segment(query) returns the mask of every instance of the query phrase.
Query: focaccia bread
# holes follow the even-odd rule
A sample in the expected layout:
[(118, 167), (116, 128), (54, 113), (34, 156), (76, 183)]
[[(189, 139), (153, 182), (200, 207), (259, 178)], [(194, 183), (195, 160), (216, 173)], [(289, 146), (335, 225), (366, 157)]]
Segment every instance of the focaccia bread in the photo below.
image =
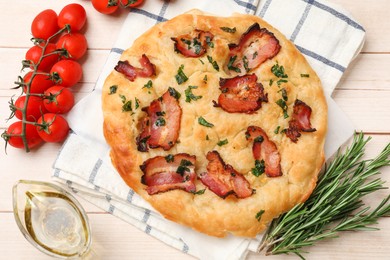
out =
[(272, 219), (308, 198), (315, 186), (318, 173), (324, 161), (324, 145), (327, 126), (327, 107), (320, 80), (296, 47), (278, 31), (259, 17), (239, 14), (229, 17), (214, 17), (195, 10), (154, 26), (137, 39), (131, 47), (124, 51), (117, 65), (106, 79), (102, 94), (105, 139), (110, 146), (112, 162), (125, 182), (166, 218), (212, 236), (223, 237), (230, 233), (238, 236), (253, 237), (264, 229)]

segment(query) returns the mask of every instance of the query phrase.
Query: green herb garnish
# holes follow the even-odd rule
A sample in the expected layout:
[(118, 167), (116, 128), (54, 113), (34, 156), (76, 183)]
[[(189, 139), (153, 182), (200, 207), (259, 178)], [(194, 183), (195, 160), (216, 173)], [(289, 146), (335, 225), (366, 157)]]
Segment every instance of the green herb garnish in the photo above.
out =
[(204, 194), (206, 189), (204, 189), (200, 190), (192, 193), (195, 195), (200, 195)]
[(181, 65), (178, 70), (177, 72), (177, 76), (176, 74), (175, 77), (176, 80), (179, 85), (187, 81), (188, 79), (188, 78), (185, 74), (183, 70), (184, 69), (184, 65)]
[(257, 177), (258, 177), (265, 172), (265, 164), (264, 160), (255, 160), (255, 167), (251, 169), (252, 174)]
[(153, 84), (151, 80), (150, 80), (142, 87), (144, 88), (151, 89), (153, 86)]
[(179, 166), (176, 171), (176, 173), (178, 173), (183, 176), (186, 171), (189, 172), (190, 172), (190, 168), (189, 170), (188, 166), (192, 166), (193, 165), (190, 161), (183, 159), (182, 159)]
[(174, 156), (171, 154), (168, 155), (164, 157), (167, 163), (173, 162), (174, 160)]
[(214, 126), (213, 124), (208, 122), (201, 116), (198, 118), (198, 122), (201, 126), (202, 125), (206, 127), (210, 127), (210, 128)]
[(165, 126), (166, 124), (166, 122), (164, 118), (162, 117), (158, 117), (155, 122), (155, 126), (159, 127), (161, 126)]
[(259, 222), (261, 219), (261, 217), (265, 211), (266, 210), (259, 210), (261, 211), (257, 212), (255, 217)]
[(139, 107), (140, 102), (138, 98), (135, 97), (135, 109), (138, 109)]
[(276, 101), (276, 104), (282, 108), (284, 116), (285, 119), (289, 117), (287, 111), (288, 107), (286, 101), (282, 99), (280, 99)]
[(278, 92), (281, 92), (282, 93), (282, 97), (285, 102), (286, 100), (287, 102), (288, 98), (287, 92), (285, 88), (280, 89)]
[(227, 65), (227, 68), (230, 70), (232, 70), (238, 73), (242, 72), (241, 71), (241, 69), (237, 67), (233, 66), (234, 63), (237, 58), (237, 55), (233, 56), (231, 56)]
[(277, 127), (274, 131), (275, 134), (278, 134), (280, 129), (280, 126), (277, 126)]
[(311, 76), (308, 74), (300, 74), (301, 77), (305, 77), (309, 78)]
[(220, 29), (228, 33), (235, 33), (236, 31), (236, 27), (231, 28), (227, 27), (220, 27)]
[(217, 144), (218, 146), (222, 146), (228, 144), (228, 139), (223, 139), (225, 140), (220, 140)]
[(207, 56), (208, 61), (212, 64), (213, 68), (217, 71), (219, 71), (219, 67), (216, 61), (214, 61), (212, 57), (208, 55)]
[(186, 100), (185, 101), (189, 103), (191, 102), (191, 100), (195, 101), (202, 98), (202, 96), (197, 96), (192, 93), (192, 89), (196, 89), (199, 87), (195, 86), (189, 86), (185, 91)]
[(173, 97), (178, 100), (181, 96), (181, 95), (175, 88), (169, 87), (168, 90), (169, 94)]
[(117, 85), (113, 85), (109, 87), (109, 95), (115, 94), (117, 90), (118, 86)]
[(284, 67), (283, 66), (279, 66), (279, 65), (277, 62), (276, 64), (272, 66), (271, 71), (276, 77), (281, 78), (288, 78), (288, 75), (286, 74), (285, 73)]
[(249, 73), (250, 69), (248, 66), (248, 60), (246, 56), (243, 56), (243, 63), (244, 69), (245, 69), (247, 73), (248, 71)]

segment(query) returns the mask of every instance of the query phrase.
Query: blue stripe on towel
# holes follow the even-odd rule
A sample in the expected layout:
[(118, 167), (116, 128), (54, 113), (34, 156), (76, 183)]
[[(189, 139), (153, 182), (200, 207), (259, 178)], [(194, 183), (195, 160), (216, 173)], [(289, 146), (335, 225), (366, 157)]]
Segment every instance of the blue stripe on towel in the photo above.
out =
[(149, 209), (145, 209), (144, 215), (142, 219), (142, 222), (147, 223), (148, 219), (150, 218), (151, 212)]
[(165, 21), (163, 19), (167, 20), (164, 17), (164, 16), (169, 5), (170, 0), (169, 2), (169, 0), (164, 0), (164, 2), (161, 9), (159, 14), (156, 20), (156, 23), (161, 23), (159, 22)]
[(114, 205), (110, 205), (108, 211), (108, 213), (113, 214), (114, 210), (115, 210), (115, 206)]
[(264, 16), (268, 9), (272, 1), (273, 0), (267, 0), (264, 5), (259, 14), (260, 17), (264, 17)]
[(93, 168), (88, 180), (90, 183), (94, 183), (95, 179), (99, 169), (101, 166), (103, 162), (101, 159), (98, 159), (94, 166), (94, 168)]
[(316, 53), (304, 48), (300, 46), (296, 45), (297, 48), (304, 54), (321, 62), (325, 64), (342, 72), (343, 73), (346, 69), (346, 68), (324, 57)]
[(238, 0), (234, 0), (237, 4), (241, 6), (246, 7), (246, 11), (248, 14), (249, 10), (252, 11), (256, 11), (257, 8), (258, 7), (252, 4), (253, 0), (251, 0), (247, 2), (242, 1)]
[(137, 14), (145, 15), (145, 16), (155, 20), (158, 21), (162, 22), (163, 21), (167, 21), (167, 19), (165, 18), (154, 14), (146, 11), (142, 9), (138, 9), (134, 8), (129, 11)]
[(129, 190), (127, 197), (127, 201), (131, 203), (134, 195), (134, 191), (130, 189)]
[(112, 48), (111, 51), (112, 52), (119, 54), (121, 54), (125, 51), (123, 49), (119, 48)]
[(145, 233), (150, 234), (152, 227), (150, 225), (146, 225), (145, 232)]
[(302, 27), (304, 23), (305, 22), (310, 10), (312, 6), (312, 4), (314, 0), (309, 0), (308, 2), (307, 0), (307, 5), (302, 15), (300, 20), (299, 20), (298, 24), (295, 29), (290, 38), (290, 40), (294, 42)]
[[(326, 5), (322, 3), (315, 1), (313, 1), (312, 5), (317, 7), (327, 12), (344, 21), (349, 25), (359, 30), (364, 31), (365, 31), (363, 27), (361, 25), (354, 21), (349, 17), (345, 15)], [(305, 2), (309, 2), (312, 0), (301, 0)]]

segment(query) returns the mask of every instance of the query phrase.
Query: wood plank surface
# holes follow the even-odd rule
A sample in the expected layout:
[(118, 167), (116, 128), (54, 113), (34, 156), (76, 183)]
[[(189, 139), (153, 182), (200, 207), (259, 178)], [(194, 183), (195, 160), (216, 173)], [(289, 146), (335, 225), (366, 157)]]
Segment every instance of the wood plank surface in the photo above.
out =
[[(333, 95), (336, 102), (347, 115), (355, 126), (356, 130), (365, 132), (373, 138), (367, 146), (366, 157), (370, 158), (378, 153), (390, 140), (390, 20), (387, 16), (390, 12), (390, 0), (328, 0), (348, 10), (366, 29), (366, 42), (361, 54), (348, 67)], [(84, 6), (88, 15), (87, 27), (83, 29), (89, 43), (88, 54), (81, 61), (84, 73), (82, 80), (78, 85), (72, 88), (77, 101), (89, 94), (101, 71), (111, 47), (115, 41), (128, 11), (122, 10), (114, 15), (104, 15), (96, 12), (88, 0), (66, 0), (58, 1), (36, 0), (24, 0), (10, 1), (0, 0), (0, 13), (0, 129), (1, 133), (11, 122), (4, 121), (9, 116), (8, 103), (11, 97), (19, 92), (11, 89), (18, 75), (23, 75), (20, 63), (31, 44), (30, 24), (36, 14), (45, 9), (51, 8), (58, 12), (66, 4), (77, 2)], [(28, 154), (11, 147), (6, 152), (2, 148), (4, 142), (0, 139), (0, 171), (1, 175), (0, 188), (0, 259), (51, 259), (31, 246), (20, 233), (14, 220), (12, 208), (12, 187), (17, 180), (25, 179), (51, 181), (52, 165), (62, 144), (46, 144)], [(93, 234), (93, 259), (193, 259), (149, 236), (143, 232), (81, 199), (80, 201), (88, 213)], [(324, 241), (309, 249), (308, 259), (389, 259), (390, 251), (390, 218), (382, 218), (378, 225), (381, 230), (372, 232), (349, 232), (342, 234), (339, 239)], [(389, 194), (389, 190), (382, 190), (367, 198), (365, 202), (372, 206), (376, 205), (381, 198)], [(382, 170), (383, 179), (390, 185), (390, 166)], [(294, 256), (272, 256), (265, 259), (298, 259)], [(250, 253), (246, 259), (264, 259), (263, 255)]]

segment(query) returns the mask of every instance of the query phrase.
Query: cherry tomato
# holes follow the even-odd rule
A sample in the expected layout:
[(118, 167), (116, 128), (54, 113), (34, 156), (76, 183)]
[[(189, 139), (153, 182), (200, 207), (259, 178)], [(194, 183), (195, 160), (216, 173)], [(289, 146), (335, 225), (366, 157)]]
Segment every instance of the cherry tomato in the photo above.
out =
[(86, 21), (86, 12), (84, 8), (79, 4), (75, 3), (67, 5), (63, 8), (59, 14), (58, 19), (58, 25), (61, 29), (62, 28), (67, 24), (69, 24), (72, 32), (76, 32), (80, 30), (84, 25)]
[(94, 8), (99, 12), (105, 14), (111, 14), (115, 12), (118, 8), (119, 7), (118, 2), (117, 0), (93, 0), (91, 1)]
[(38, 123), (37, 130), (39, 135), (44, 141), (49, 142), (60, 142), (64, 141), (67, 136), (69, 132), (69, 126), (65, 118), (64, 118), (60, 115), (52, 113), (47, 113), (42, 116), (42, 117), (38, 119)]
[(60, 113), (60, 114), (69, 112), (74, 105), (74, 96), (72, 92), (68, 89), (64, 87), (60, 86), (53, 86), (45, 91), (44, 93), (45, 97), (43, 103), (47, 111), (51, 112), (52, 113)]
[[(18, 136), (11, 136), (14, 135), (21, 135), (22, 133), (22, 125), (23, 125), (22, 121), (16, 121), (8, 127), (8, 128), (2, 135), (2, 136), (7, 143), (16, 148), (24, 148), (24, 145), (22, 137)], [(26, 130), (25, 134), (26, 134), (27, 145), (29, 149), (30, 149), (37, 146), (38, 145), (43, 142), (42, 138), (39, 135), (35, 126), (30, 124), (25, 124)]]
[[(59, 57), (57, 53), (53, 53), (56, 49), (56, 45), (52, 43), (49, 43), (46, 48), (44, 54), (49, 56), (44, 57), (38, 67), (39, 70), (46, 71), (50, 71), (51, 67), (59, 60)], [(29, 60), (35, 64), (37, 64), (39, 61), (42, 55), (42, 48), (43, 44), (39, 45), (35, 45), (28, 50), (25, 56), (25, 60)], [(54, 54), (49, 54), (52, 53)]]
[(68, 53), (69, 58), (74, 60), (78, 60), (79, 59), (86, 53), (87, 49), (87, 41), (84, 35), (79, 33), (69, 33), (71, 34), (66, 34), (62, 36), (61, 36), (56, 45), (57, 49), (66, 49)]
[(141, 5), (142, 3), (143, 5), (144, 0), (120, 0), (122, 5), (125, 7), (136, 7)]
[[(38, 74), (35, 75), (30, 85), (30, 93), (38, 94), (42, 94), (45, 90), (54, 85), (53, 81), (52, 81), (48, 75), (40, 74), (45, 72), (40, 71), (37, 71)], [(33, 71), (30, 71), (24, 76), (23, 81), (27, 84), (29, 84), (31, 80), (32, 74), (33, 76)], [(24, 86), (23, 90), (25, 94), (27, 90), (27, 86)]]
[[(46, 109), (44, 105), (43, 100), (41, 97), (35, 96), (30, 96), (28, 102), (26, 110), (26, 119), (29, 121), (34, 122), (40, 118), (43, 113), (46, 113)], [(18, 119), (22, 120), (22, 111), (19, 109), (23, 109), (25, 104), (26, 98), (26, 96), (21, 96), (16, 100), (14, 105), (16, 109), (15, 111), (15, 115)], [(12, 107), (11, 110), (13, 110)]]
[(59, 30), (57, 22), (58, 18), (56, 12), (51, 9), (47, 9), (38, 14), (34, 19), (31, 25), (31, 29), (32, 35), (36, 38), (38, 38), (46, 40), (51, 36), (57, 32)]
[(70, 87), (76, 84), (81, 79), (82, 75), (82, 70), (81, 66), (78, 62), (71, 60), (62, 60), (53, 65), (53, 66), (50, 72), (50, 74), (52, 74), (53, 79), (57, 84), (58, 85), (65, 87)]

